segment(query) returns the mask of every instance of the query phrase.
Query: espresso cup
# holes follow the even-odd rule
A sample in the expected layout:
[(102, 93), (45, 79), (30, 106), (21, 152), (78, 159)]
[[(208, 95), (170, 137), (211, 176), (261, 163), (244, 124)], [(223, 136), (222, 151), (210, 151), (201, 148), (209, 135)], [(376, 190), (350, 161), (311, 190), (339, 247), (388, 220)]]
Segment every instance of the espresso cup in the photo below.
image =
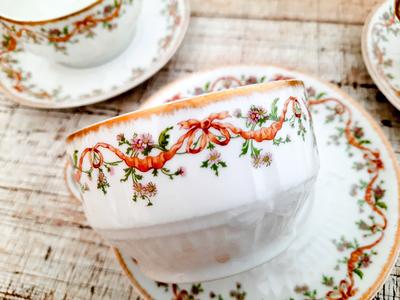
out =
[(136, 111), (101, 122), (75, 132), (67, 138), (67, 151), (74, 169), (74, 176), (89, 224), (113, 245), (132, 257), (148, 277), (161, 282), (195, 282), (225, 277), (257, 266), (271, 259), (285, 250), (297, 235), (296, 229), (306, 220), (312, 206), (314, 185), (319, 167), (319, 158), (303, 84), (301, 81), (291, 80), (252, 85), (208, 94)]
[(0, 4), (0, 32), (3, 37), (2, 44), (4, 52), (24, 49), (53, 62), (71, 67), (80, 68), (90, 67), (102, 64), (110, 60), (122, 52), (130, 43), (135, 33), (137, 20), (140, 12), (142, 0), (89, 0), (75, 1), (59, 0), (55, 1), (51, 0), (38, 1), (24, 0), (2, 0)]

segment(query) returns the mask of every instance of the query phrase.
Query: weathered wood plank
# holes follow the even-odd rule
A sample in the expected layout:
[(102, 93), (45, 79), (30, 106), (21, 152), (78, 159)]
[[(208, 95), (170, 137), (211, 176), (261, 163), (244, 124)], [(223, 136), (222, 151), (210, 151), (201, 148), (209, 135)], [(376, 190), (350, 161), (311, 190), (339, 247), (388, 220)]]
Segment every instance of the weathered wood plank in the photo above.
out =
[(206, 1), (198, 0), (191, 0), (192, 11), (194, 16), (211, 17), (225, 17), (243, 19), (259, 19), (295, 21), (338, 23), (345, 24), (362, 24), (373, 6), (382, 1), (378, 0), (354, 0), (350, 1), (344, 0), (337, 0), (333, 1), (325, 0), (305, 0), (301, 1), (285, 0), (250, 0), (244, 1), (212, 0)]
[[(308, 72), (339, 85), (362, 104), (382, 126), (400, 158), (400, 113), (384, 99), (371, 80), (362, 62), (360, 44), (361, 23), (368, 9), (356, 9), (359, 5), (371, 7), (373, 0), (301, 1), (232, 1), (212, 0), (204, 1), (192, 0), (194, 16), (187, 36), (181, 49), (167, 65), (154, 77), (139, 87), (112, 100), (87, 107), (55, 111), (38, 110), (19, 106), (0, 96), (0, 161), (3, 167), (0, 176), (0, 298), (15, 299), (135, 299), (135, 294), (120, 269), (106, 243), (88, 226), (79, 203), (71, 198), (64, 184), (63, 171), (65, 160), (65, 146), (64, 139), (68, 133), (78, 128), (137, 108), (141, 101), (172, 80), (199, 70), (212, 68), (222, 64), (252, 63), (275, 64)], [(400, 263), (377, 298), (387, 300), (399, 299), (400, 289), (398, 281), (400, 268)], [(306, 7), (310, 7), (308, 17), (304, 12)]]

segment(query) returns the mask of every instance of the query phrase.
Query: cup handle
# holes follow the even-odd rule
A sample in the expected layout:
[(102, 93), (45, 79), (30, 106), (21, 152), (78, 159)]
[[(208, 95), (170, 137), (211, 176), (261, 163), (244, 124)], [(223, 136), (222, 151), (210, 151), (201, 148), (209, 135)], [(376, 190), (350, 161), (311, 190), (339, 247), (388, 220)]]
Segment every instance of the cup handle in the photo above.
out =
[(82, 204), (83, 200), (81, 194), (79, 185), (76, 182), (74, 178), (74, 174), (72, 165), (70, 161), (71, 160), (67, 160), (64, 171), (65, 182), (69, 191), (73, 197), (80, 201)]
[(400, 0), (395, 0), (394, 7), (394, 12), (396, 16), (398, 19), (399, 21), (400, 19)]

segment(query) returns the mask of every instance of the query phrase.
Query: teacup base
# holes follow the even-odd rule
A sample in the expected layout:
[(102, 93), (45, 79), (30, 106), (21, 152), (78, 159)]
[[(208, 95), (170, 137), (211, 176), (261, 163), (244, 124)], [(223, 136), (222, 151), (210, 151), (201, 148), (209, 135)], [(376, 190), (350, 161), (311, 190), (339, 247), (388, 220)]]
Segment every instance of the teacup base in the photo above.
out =
[[(94, 229), (101, 234), (113, 245), (119, 248), (134, 259), (145, 274), (156, 281), (181, 283), (212, 280), (229, 276), (254, 268), (270, 260), (286, 250), (297, 236), (302, 234), (314, 202), (314, 195), (312, 187), (316, 180), (312, 177), (309, 181), (288, 191), (286, 197), (290, 198), (297, 207), (295, 215), (280, 215), (266, 211), (263, 204), (257, 203), (244, 207), (186, 221), (154, 226), (149, 228), (112, 230)], [(311, 193), (304, 193), (303, 190), (311, 190)]]

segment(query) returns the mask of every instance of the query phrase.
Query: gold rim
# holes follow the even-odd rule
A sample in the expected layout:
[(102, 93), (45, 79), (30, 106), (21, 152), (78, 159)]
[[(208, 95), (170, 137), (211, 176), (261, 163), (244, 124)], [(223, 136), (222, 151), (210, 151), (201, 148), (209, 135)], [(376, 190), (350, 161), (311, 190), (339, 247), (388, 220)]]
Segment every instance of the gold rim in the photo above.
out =
[[(373, 118), (358, 102), (331, 83), (326, 82), (306, 73), (300, 72), (294, 70), (292, 71), (306, 76), (326, 86), (339, 94), (344, 99), (350, 103), (354, 109), (359, 110), (380, 138), (388, 153), (397, 178), (398, 213), (400, 216), (400, 166), (399, 166), (393, 149), (390, 143), (386, 137), (383, 131)], [(380, 273), (377, 279), (370, 287), (360, 298), (360, 300), (369, 300), (376, 295), (379, 290), (383, 285), (390, 274), (390, 270), (393, 268), (400, 250), (400, 220), (398, 220), (396, 233), (393, 246), (390, 251), (389, 256)], [(117, 248), (113, 248), (117, 260), (134, 287), (146, 300), (150, 300), (154, 299), (150, 295), (138, 282), (132, 273), (128, 268), (120, 252)], [(166, 86), (154, 96), (150, 97), (146, 103), (162, 94), (162, 92), (185, 81), (189, 78), (198, 76), (199, 74), (203, 74), (220, 69), (225, 69), (221, 67), (196, 73), (174, 82)], [(290, 72), (293, 70), (273, 65), (230, 65), (233, 68), (249, 67), (247, 68), (256, 67), (268, 68), (275, 67)]]
[(272, 82), (252, 85), (250, 85), (228, 90), (220, 91), (193, 97), (169, 103), (165, 103), (149, 108), (141, 109), (119, 116), (102, 121), (79, 130), (69, 135), (67, 138), (68, 143), (72, 141), (76, 138), (85, 136), (90, 132), (97, 131), (103, 127), (111, 127), (116, 124), (132, 120), (147, 118), (156, 115), (170, 114), (179, 110), (190, 108), (197, 108), (206, 106), (211, 103), (214, 103), (226, 100), (236, 96), (247, 95), (253, 92), (261, 92), (297, 86), (304, 86), (302, 81), (296, 80), (284, 80)]
[(65, 20), (72, 17), (76, 16), (91, 9), (105, 1), (103, 0), (96, 0), (96, 1), (89, 5), (79, 10), (66, 15), (65, 15), (55, 18), (45, 20), (35, 21), (22, 21), (9, 18), (0, 15), (0, 21), (3, 21), (19, 25), (26, 25), (30, 26), (43, 25), (48, 23), (52, 23)]

